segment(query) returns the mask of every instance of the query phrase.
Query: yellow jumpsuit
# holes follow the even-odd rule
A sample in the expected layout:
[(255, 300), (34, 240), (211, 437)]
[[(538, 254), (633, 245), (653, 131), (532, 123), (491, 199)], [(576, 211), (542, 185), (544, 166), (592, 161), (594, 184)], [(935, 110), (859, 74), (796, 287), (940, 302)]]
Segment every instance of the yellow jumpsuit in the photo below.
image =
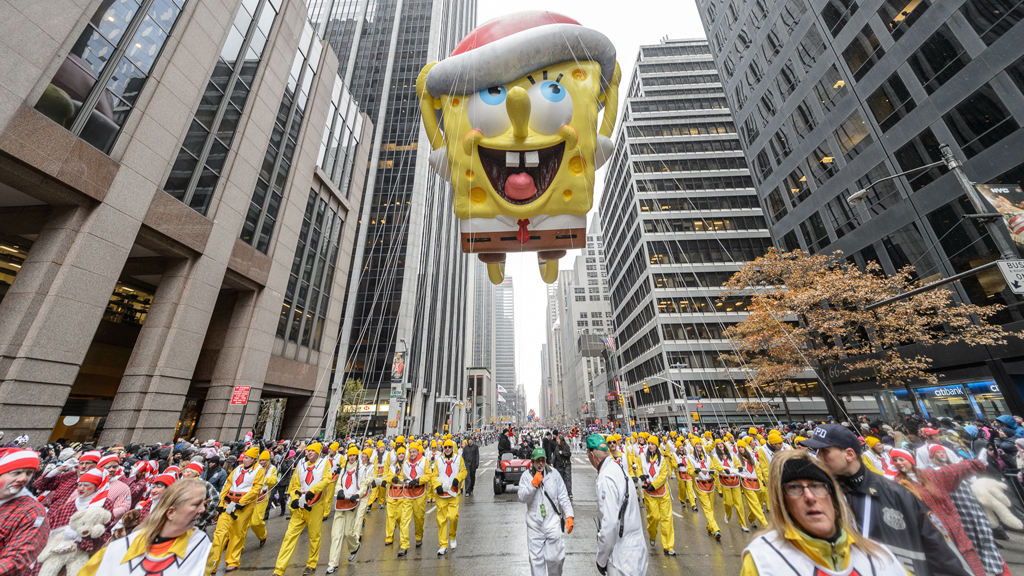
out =
[(401, 515), (401, 504), (404, 493), (399, 486), (406, 481), (402, 475), (402, 468), (405, 460), (396, 460), (394, 463), (390, 464), (388, 469), (389, 471), (386, 480), (387, 486), (383, 486), (386, 490), (386, 502), (387, 506), (386, 517), (385, 545), (389, 545), (393, 543), (395, 529)]
[[(449, 548), (449, 540), (455, 540), (457, 533), (459, 514), (460, 493), (468, 473), (460, 455), (453, 454), (450, 461), (443, 454), (435, 460), (431, 478), (430, 491), (436, 495), (438, 534), (439, 548)], [(437, 494), (437, 487), (444, 488), (443, 483), (451, 484), (450, 479), (458, 480), (459, 485), (457, 489), (453, 487), (441, 495)]]
[[(324, 518), (323, 509), (330, 502), (322, 497), (307, 510), (305, 507), (291, 508), (291, 516), (275, 566), (274, 573), (279, 576), (283, 575), (295, 550), (298, 538), (304, 529), (308, 529), (309, 543), (309, 555), (306, 566), (314, 569), (318, 565), (321, 540), (321, 529)], [(289, 505), (308, 492), (321, 496), (331, 480), (331, 471), (326, 469), (327, 459), (320, 458), (311, 465), (306, 460), (296, 466), (288, 490), (290, 497)]]
[(760, 492), (760, 498), (766, 509), (770, 514), (770, 501), (766, 487), (768, 486), (771, 456), (774, 455), (769, 446), (766, 444), (758, 448), (759, 455), (758, 464), (758, 475), (761, 482), (762, 489)]
[[(712, 459), (705, 454), (702, 459), (695, 453), (688, 458), (687, 472), (694, 480), (696, 494), (706, 519), (706, 528), (709, 534), (713, 535), (720, 531), (714, 515), (714, 476), (715, 470)], [(709, 487), (709, 490), (700, 489), (702, 484)]]
[[(380, 507), (384, 506), (387, 487), (383, 485), (371, 487), (367, 499), (366, 509), (368, 513), (375, 502), (378, 502)], [(374, 472), (373, 478), (383, 478), (387, 469), (387, 453), (374, 452), (373, 458), (371, 462)]]
[[(420, 488), (404, 488), (405, 495), (400, 504), (400, 547), (404, 550), (409, 549), (409, 531), (410, 525), (415, 519), (415, 537), (417, 545), (422, 544), (426, 502), (427, 487), (431, 484), (431, 472), (427, 467), (427, 462), (425, 457), (421, 455), (414, 465), (407, 458), (403, 466), (403, 475), (408, 481), (415, 482)], [(422, 494), (415, 494), (422, 489)]]
[(695, 507), (696, 503), (693, 485), (692, 475), (688, 472), (688, 457), (683, 446), (676, 460), (678, 496), (679, 501), (685, 506)]
[(341, 458), (340, 454), (327, 455), (328, 465), (328, 469), (331, 473), (332, 481), (325, 490), (324, 497), (329, 503), (324, 510), (324, 518), (325, 520), (333, 508), (333, 498), (335, 491), (335, 487), (333, 471), (339, 466), (339, 462)]
[[(766, 492), (765, 485), (760, 483), (760, 479), (758, 477), (759, 490), (754, 490), (750, 489), (741, 481), (743, 476), (754, 478), (756, 477), (758, 468), (755, 459), (755, 464), (750, 464), (741, 456), (735, 459), (740, 466), (741, 484), (741, 492), (746, 501), (748, 509), (747, 518), (748, 522), (758, 522), (758, 526), (762, 528), (767, 527), (767, 522), (763, 513), (762, 508), (760, 494)], [(753, 460), (754, 456), (751, 452), (751, 457)]]
[(660, 453), (655, 460), (648, 461), (647, 451), (641, 455), (639, 460), (641, 473), (648, 476), (647, 482), (651, 484), (656, 491), (664, 488), (664, 495), (656, 496), (644, 490), (643, 498), (647, 514), (647, 529), (650, 540), (654, 540), (660, 524), (662, 546), (665, 551), (674, 550), (674, 526), (671, 494), (666, 483), (672, 463), (671, 459), (662, 457)]
[(235, 502), (236, 508), (233, 514), (221, 513), (218, 519), (206, 565), (206, 575), (210, 576), (216, 572), (222, 554), (226, 549), (226, 565), (230, 567), (238, 567), (240, 563), (240, 555), (243, 549), (256, 501), (264, 485), (265, 470), (254, 462), (250, 468), (238, 466), (232, 471), (225, 483), (221, 493), (219, 505), (224, 506)]
[[(364, 509), (364, 503), (359, 499), (354, 505), (348, 502), (342, 501), (343, 506), (354, 506), (348, 510), (336, 509), (332, 527), (328, 567), (338, 567), (343, 551), (352, 554), (360, 547), (361, 525)], [(361, 496), (373, 479), (369, 476), (363, 474), (363, 468), (357, 463), (351, 471), (347, 464), (339, 475), (337, 481), (332, 483), (335, 487), (334, 491), (339, 497), (354, 496)], [(328, 504), (331, 508), (337, 507), (335, 501), (331, 500)], [(345, 486), (347, 481), (350, 486)]]
[(715, 454), (712, 458), (712, 462), (719, 476), (718, 488), (722, 491), (725, 519), (728, 524), (732, 513), (732, 509), (736, 508), (738, 520), (742, 525), (745, 515), (742, 492), (739, 486), (731, 487), (726, 487), (721, 484), (721, 474), (737, 475), (738, 464), (734, 459), (732, 453), (728, 452), (724, 462)]
[[(268, 492), (276, 485), (278, 478), (277, 468), (270, 464), (269, 469), (265, 469), (265, 481), (256, 503), (249, 526), (261, 542), (267, 539), (267, 533), (264, 518), (269, 502)], [(244, 547), (244, 541), (241, 542), (243, 549)]]

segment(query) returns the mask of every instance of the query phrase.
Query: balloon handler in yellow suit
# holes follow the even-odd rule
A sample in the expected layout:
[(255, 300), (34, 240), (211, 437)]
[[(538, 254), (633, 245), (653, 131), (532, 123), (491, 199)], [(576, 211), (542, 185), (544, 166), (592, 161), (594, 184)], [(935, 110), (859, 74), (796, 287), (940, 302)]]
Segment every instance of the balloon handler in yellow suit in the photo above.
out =
[(330, 504), (336, 509), (331, 534), (331, 541), (327, 574), (334, 574), (338, 569), (343, 551), (348, 551), (348, 561), (353, 563), (360, 547), (361, 524), (364, 512), (362, 497), (373, 480), (371, 468), (362, 466), (359, 460), (360, 450), (353, 444), (347, 448), (345, 465), (339, 473), (333, 493), (337, 496)]
[(328, 502), (323, 498), (323, 493), (332, 478), (332, 471), (326, 468), (328, 460), (320, 456), (322, 444), (315, 442), (307, 445), (305, 453), (306, 460), (296, 465), (288, 490), (290, 496), (291, 516), (274, 569), (275, 576), (283, 576), (296, 547), (297, 540), (304, 529), (308, 529), (309, 545), (309, 555), (303, 575), (308, 576), (315, 573), (319, 558), (321, 539), (321, 529), (324, 518), (323, 511)]
[(221, 493), (218, 507), (221, 512), (218, 518), (206, 567), (207, 576), (215, 573), (222, 554), (226, 549), (226, 573), (237, 570), (257, 498), (264, 486), (265, 470), (257, 464), (260, 448), (252, 446), (243, 455), (241, 465), (234, 469), (225, 483)]
[(420, 444), (414, 442), (409, 445), (408, 456), (402, 467), (402, 478), (406, 479), (403, 489), (403, 497), (400, 503), (400, 549), (398, 553), (399, 557), (406, 556), (409, 546), (409, 531), (411, 523), (415, 520), (415, 536), (417, 548), (422, 547), (424, 516), (425, 518), (426, 489), (431, 481), (431, 471), (427, 465), (427, 459), (422, 455), (423, 449)]
[[(267, 532), (264, 518), (269, 502), (269, 492), (276, 484), (278, 480), (278, 473), (276, 467), (270, 462), (270, 451), (264, 450), (260, 453), (258, 464), (265, 470), (265, 480), (264, 485), (257, 499), (254, 512), (252, 514), (250, 525), (251, 529), (257, 536), (260, 542), (260, 548), (265, 545), (267, 538)], [(241, 545), (244, 547), (244, 540)]]
[(674, 545), (674, 527), (672, 503), (672, 496), (666, 484), (669, 472), (674, 464), (671, 459), (663, 456), (660, 451), (658, 438), (653, 435), (648, 438), (647, 449), (641, 453), (639, 461), (640, 481), (647, 514), (647, 527), (651, 546), (655, 547), (655, 540), (660, 525), (663, 550), (665, 555), (675, 556)]
[(443, 443), (442, 454), (435, 459), (432, 477), (433, 481), (432, 488), (436, 495), (438, 534), (439, 547), (438, 556), (444, 556), (449, 548), (453, 550), (457, 547), (456, 539), (459, 516), (460, 490), (468, 473), (461, 456), (455, 453), (455, 445), (452, 439), (446, 439)]

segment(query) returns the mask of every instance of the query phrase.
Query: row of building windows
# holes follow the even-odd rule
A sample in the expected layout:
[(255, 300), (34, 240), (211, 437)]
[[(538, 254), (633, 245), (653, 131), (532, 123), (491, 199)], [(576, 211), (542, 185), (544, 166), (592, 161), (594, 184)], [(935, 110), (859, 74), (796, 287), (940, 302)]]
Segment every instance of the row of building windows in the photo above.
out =
[(756, 196), (748, 195), (738, 196), (688, 197), (672, 197), (649, 199), (639, 199), (640, 210), (644, 212), (698, 211), (739, 210), (761, 209)]
[(646, 233), (672, 233), (695, 232), (726, 231), (753, 230), (767, 230), (767, 224), (762, 216), (738, 216), (736, 217), (722, 217), (691, 219), (674, 218), (645, 220), (643, 225)]

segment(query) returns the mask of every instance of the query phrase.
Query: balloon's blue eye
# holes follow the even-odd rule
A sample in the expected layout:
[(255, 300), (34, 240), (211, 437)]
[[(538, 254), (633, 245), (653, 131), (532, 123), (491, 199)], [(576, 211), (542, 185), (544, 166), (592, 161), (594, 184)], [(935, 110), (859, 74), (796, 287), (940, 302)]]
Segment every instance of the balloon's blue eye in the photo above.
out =
[(501, 104), (505, 101), (507, 93), (506, 89), (502, 86), (488, 88), (488, 89), (480, 91), (480, 99), (486, 104), (492, 106), (496, 106)]
[(540, 91), (543, 97), (547, 100), (553, 102), (561, 102), (565, 97), (567, 92), (566, 89), (556, 82), (550, 81), (546, 81), (541, 84)]

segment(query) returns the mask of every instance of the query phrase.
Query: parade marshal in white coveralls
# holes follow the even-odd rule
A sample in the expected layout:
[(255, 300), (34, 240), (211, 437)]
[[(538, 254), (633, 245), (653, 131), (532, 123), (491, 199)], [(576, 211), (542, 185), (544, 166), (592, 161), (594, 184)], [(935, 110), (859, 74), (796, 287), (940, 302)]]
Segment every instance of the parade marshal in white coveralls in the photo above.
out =
[(562, 572), (562, 568), (565, 557), (565, 549), (560, 512), (565, 519), (567, 532), (572, 533), (574, 512), (563, 480), (555, 469), (546, 465), (546, 455), (543, 449), (538, 447), (533, 452), (533, 464), (520, 478), (518, 488), (518, 497), (520, 501), (527, 504), (527, 513), (526, 517), (528, 550), (530, 558), (532, 576), (559, 576)]
[(644, 541), (644, 528), (637, 498), (631, 482), (621, 467), (608, 457), (608, 448), (601, 435), (593, 434), (587, 438), (587, 453), (591, 463), (598, 471), (596, 490), (599, 514), (598, 547), (596, 562), (600, 574), (639, 576), (648, 573), (648, 554)]

